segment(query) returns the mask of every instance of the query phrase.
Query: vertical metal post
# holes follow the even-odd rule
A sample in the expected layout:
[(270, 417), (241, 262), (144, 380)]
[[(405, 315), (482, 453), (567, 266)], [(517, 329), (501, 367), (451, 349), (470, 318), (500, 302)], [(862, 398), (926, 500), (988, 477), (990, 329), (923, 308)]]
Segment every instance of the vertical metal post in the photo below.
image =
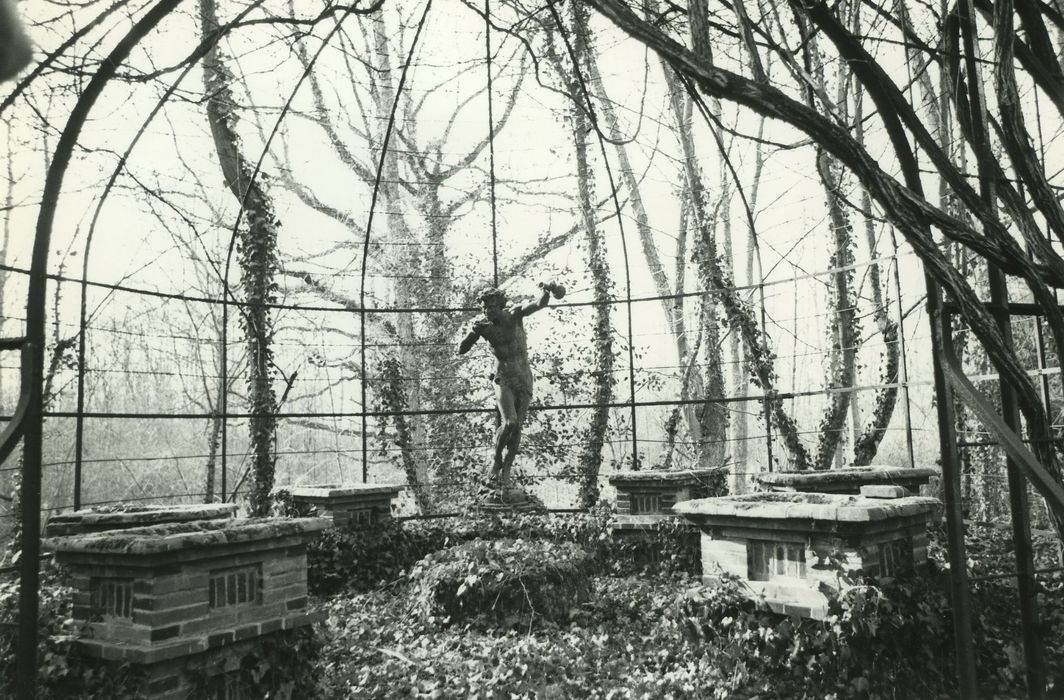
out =
[[(1044, 411), (1052, 420), (1052, 403), (1045, 349), (1045, 337), (1043, 329), (1041, 316), (1034, 317), (1037, 348), (1037, 358), (1039, 373), (1039, 387)], [(1042, 500), (1043, 512), (1049, 516), (1047, 505)], [(1056, 297), (1056, 289), (1053, 293)]]
[(904, 323), (904, 310), (902, 304), (902, 293), (900, 281), (898, 254), (898, 248), (893, 229), (891, 229), (891, 237), (894, 249), (894, 255), (893, 268), (896, 297), (897, 319), (896, 323), (899, 358), (899, 370), (897, 380), (904, 396), (904, 412), (907, 454), (909, 461), (910, 467), (916, 467), (912, 432), (911, 403), (908, 375)]
[(85, 384), (87, 342), (87, 284), (88, 262), (93, 229), (89, 229), (82, 259), (83, 264), (80, 285), (80, 302), (77, 371), (75, 437), (75, 453), (73, 499), (73, 508), (79, 511), (81, 502), (83, 455), (84, 428)]
[(65, 173), (81, 130), (100, 93), (135, 46), (159, 21), (173, 10), (180, 0), (160, 0), (136, 22), (101, 63), (74, 106), (60, 136), (48, 167), (34, 238), (26, 310), (26, 338), (30, 347), (23, 360), (29, 367), (30, 377), (23, 443), (22, 494), (22, 533), (20, 561), (19, 611), (15, 677), (16, 697), (22, 700), (32, 700), (36, 695), (39, 587), (44, 354), (45, 340), (45, 300), (47, 284), (47, 265), (51, 234)]
[(427, 0), (411, 43), (410, 49), (402, 69), (382, 141), (380, 157), (377, 166), (363, 244), (359, 294), (361, 395), (362, 463), (362, 479), (364, 483), (368, 480), (368, 438), (366, 348), (366, 280), (372, 227), (385, 163), (394, 126), (397, 108), (418, 43), (432, 5), (432, 0)]
[(956, 435), (954, 408), (952, 395), (948, 388), (942, 366), (942, 354), (947, 346), (952, 353), (951, 329), (949, 319), (943, 315), (941, 290), (933, 278), (925, 274), (927, 293), (927, 309), (931, 331), (933, 375), (938, 419), (943, 498), (946, 520), (947, 540), (950, 570), (950, 597), (953, 616), (954, 643), (958, 670), (960, 698), (974, 698), (978, 696), (978, 690), (974, 648), (971, 626), (971, 607), (968, 577), (962, 495), (960, 488), (960, 467)]
[(227, 262), (223, 276), (221, 339), (220, 357), (221, 389), (218, 399), (218, 405), (221, 421), (220, 439), (221, 437), (221, 463), (220, 486), (221, 503), (227, 501), (227, 452), (228, 442), (227, 438), (228, 428), (228, 328), (229, 293), (228, 284), (229, 261), (230, 255)]
[[(1045, 682), (1041, 643), (1038, 633), (1039, 614), (1029, 515), (1030, 510), (1027, 483), (1019, 467), (1011, 457), (1006, 457), (1006, 464), (1014, 550), (1017, 572), (1017, 590), (1024, 641), (1026, 680), (1029, 698), (1044, 698)], [(1005, 277), (994, 265), (989, 268), (991, 311), (1008, 345), (1012, 347), (1012, 334)], [(1008, 428), (1019, 431), (1019, 412), (1015, 389), (1001, 377), (999, 384), (1003, 417)]]
[(495, 137), (493, 99), (493, 86), (491, 50), (490, 0), (484, 0), (485, 43), (487, 107), (489, 146), (489, 187), (491, 218), (493, 277), (493, 287), (497, 288), (499, 283), (498, 249), (496, 207), (495, 147), (494, 142)]
[[(1029, 516), (1029, 501), (1027, 483), (1019, 467), (1011, 457), (1006, 458), (1014, 551), (1017, 571), (1017, 587), (1024, 642), (1026, 680), (1029, 698), (1044, 698), (1045, 680), (1041, 640), (1038, 633), (1039, 613)], [(992, 265), (990, 273), (991, 310), (1008, 345), (1012, 345), (1011, 323), (1007, 305), (1008, 299), (1004, 275)], [(1015, 390), (1002, 378), (999, 383), (1003, 416), (1007, 426), (1017, 431), (1019, 426), (1019, 413)]]
[(763, 394), (761, 400), (765, 424), (766, 452), (766, 472), (774, 472), (773, 445), (771, 426), (771, 412), (767, 397)]
[[(1037, 699), (1045, 696), (1045, 675), (1041, 641), (1038, 631), (1039, 617), (1029, 517), (1029, 503), (1026, 480), (1015, 461), (1009, 456), (1006, 460), (1018, 594), (1025, 659), (1025, 672), (1028, 696)], [(978, 62), (974, 6), (971, 0), (963, 0), (959, 5), (971, 117), (972, 145), (977, 161), (981, 197), (992, 212), (996, 201), (994, 182), (988, 164), (991, 154), (984, 95)], [(991, 311), (1008, 347), (1012, 348), (1012, 334), (1005, 275), (995, 266), (987, 262), (990, 292)], [(999, 381), (1002, 414), (1008, 429), (1018, 432), (1020, 424), (1017, 395), (1013, 387), (1002, 377)]]

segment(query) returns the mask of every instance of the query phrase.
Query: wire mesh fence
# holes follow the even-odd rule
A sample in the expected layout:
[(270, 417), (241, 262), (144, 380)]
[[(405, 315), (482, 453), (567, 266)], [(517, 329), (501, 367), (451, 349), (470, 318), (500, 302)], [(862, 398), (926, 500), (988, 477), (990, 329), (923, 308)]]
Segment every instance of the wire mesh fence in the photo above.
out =
[[(809, 324), (830, 325), (832, 311), (774, 317), (767, 325), (778, 383), (767, 393), (751, 381), (743, 346), (714, 355), (694, 350), (704, 329), (691, 327), (682, 333), (661, 323), (661, 297), (607, 300), (607, 306), (629, 301), (644, 310), (630, 339), (615, 329), (618, 348), (633, 344), (634, 368), (621, 360), (608, 369), (610, 401), (595, 401), (594, 386), (602, 371), (594, 365), (588, 336), (576, 332), (602, 304), (575, 298), (528, 322), (536, 391), (517, 471), (551, 507), (575, 508), (580, 455), (586, 451), (589, 416), (602, 409), (609, 415), (601, 450), (601, 487), (608, 492), (608, 473), (633, 466), (678, 468), (715, 463), (730, 465), (734, 489), (745, 490), (760, 471), (785, 468), (791, 460), (774, 418), (765, 424), (766, 403), (773, 400), (799, 419), (792, 435), (813, 452), (828, 433), (838, 434), (837, 465), (849, 460), (876, 398), (889, 391), (897, 395), (894, 413), (881, 429), (880, 453), (892, 462), (910, 464), (920, 460), (912, 444), (931, 428), (912, 425), (912, 411), (926, 412), (929, 380), (898, 375), (883, 382), (881, 356), (922, 342), (922, 329), (912, 327), (889, 340), (873, 332), (852, 347), (829, 347), (830, 333), (808, 333)], [(43, 493), (45, 511), (125, 501), (179, 502), (235, 498), (246, 487), (249, 458), (242, 338), (236, 321), (228, 334), (229, 364), (221, 367), (219, 325), (194, 323), (220, 300), (112, 284), (90, 285), (88, 294), (129, 300), (106, 308), (137, 308), (147, 299), (151, 310), (133, 321), (92, 315), (83, 328), (60, 313), (53, 324), (58, 343), (51, 367)], [(464, 359), (454, 355), (457, 338), (476, 312), (476, 307), (369, 308), (366, 313), (409, 326), (404, 339), (373, 324), (365, 368), (352, 360), (362, 344), (350, 307), (291, 303), (276, 306), (294, 314), (278, 326), (274, 341), (278, 369), (273, 387), (286, 398), (277, 408), (276, 484), (410, 481), (403, 460), (426, 464), (418, 473), (428, 488), (458, 485), (434, 476), (458, 470), (486, 470), (491, 461), (494, 428), (490, 354), (484, 349)], [(833, 386), (823, 370), (831, 354), (850, 350), (863, 361), (850, 386)], [(836, 395), (846, 395), (852, 405), (847, 418), (834, 428), (812, 421)], [(2, 405), (10, 406), (17, 363), (0, 363)], [(814, 283), (838, 272), (834, 269), (766, 282), (766, 287)], [(82, 333), (88, 345), (83, 366), (60, 341)], [(681, 295), (691, 299), (758, 289), (749, 285), (730, 290), (708, 290)], [(902, 320), (906, 301), (897, 290), (891, 315)], [(722, 347), (732, 338), (726, 319), (718, 317)], [(369, 406), (360, 406), (361, 376), (365, 376)], [(714, 371), (720, 377), (714, 393), (703, 384)], [(893, 256), (862, 264), (895, 265)], [(404, 397), (399, 405), (383, 399), (390, 392)], [(80, 424), (83, 434), (80, 453), (73, 438)], [(678, 356), (677, 341), (688, 343), (687, 356)], [(399, 371), (385, 371), (389, 358), (398, 360)], [(18, 465), (6, 464), (0, 474), (11, 477)], [(79, 372), (84, 393), (80, 412), (77, 391)], [(434, 336), (418, 335), (418, 325), (433, 328)], [(56, 276), (54, 285), (77, 281)], [(218, 397), (228, 394), (224, 415)], [(8, 265), (8, 274), (25, 273)]]

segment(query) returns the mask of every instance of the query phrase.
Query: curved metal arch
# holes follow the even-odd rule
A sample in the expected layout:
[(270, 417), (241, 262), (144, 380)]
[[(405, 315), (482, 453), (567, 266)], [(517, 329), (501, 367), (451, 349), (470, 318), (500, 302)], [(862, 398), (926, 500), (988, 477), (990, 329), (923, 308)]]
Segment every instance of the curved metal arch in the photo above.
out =
[(22, 355), (22, 376), (30, 381), (20, 389), (26, 401), (21, 420), (9, 426), (9, 430), (21, 430), (23, 439), (22, 499), (22, 528), (20, 564), (19, 617), (17, 643), (16, 693), (18, 698), (28, 700), (36, 695), (40, 530), (43, 384), (43, 350), (45, 346), (45, 304), (47, 280), (47, 258), (54, 221), (66, 171), (79, 135), (100, 94), (136, 45), (179, 5), (182, 0), (161, 0), (138, 20), (115, 46), (86, 86), (67, 119), (48, 167), (35, 233), (27, 295), (25, 343), (30, 347)]

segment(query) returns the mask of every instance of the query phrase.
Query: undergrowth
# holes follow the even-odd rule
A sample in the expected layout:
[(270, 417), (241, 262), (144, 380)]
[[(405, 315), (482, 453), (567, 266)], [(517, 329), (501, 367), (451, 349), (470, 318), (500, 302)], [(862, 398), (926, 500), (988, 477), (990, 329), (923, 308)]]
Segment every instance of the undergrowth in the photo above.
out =
[[(606, 504), (586, 513), (562, 514), (490, 514), (405, 521), (387, 520), (369, 528), (354, 525), (346, 529), (329, 528), (308, 545), (308, 588), (313, 595), (330, 595), (345, 591), (367, 591), (399, 581), (419, 561), (430, 554), (477, 539), (519, 539), (530, 542), (572, 543), (587, 551), (597, 569), (618, 574), (634, 573), (644, 570), (697, 572), (700, 562), (698, 533), (674, 519), (646, 530), (645, 536), (619, 539), (612, 535), (612, 512)], [(285, 515), (306, 515), (283, 491), (277, 494), (277, 513)]]
[[(826, 621), (779, 616), (745, 595), (741, 582), (727, 578), (704, 587), (697, 576), (697, 537), (673, 523), (637, 539), (617, 539), (610, 534), (608, 510), (583, 515), (494, 517), (391, 523), (368, 533), (330, 531), (317, 543), (310, 559), (311, 580), (320, 594), (313, 605), (326, 611), (328, 620), (314, 632), (274, 638), (271, 647), (247, 659), (243, 671), (263, 697), (382, 698), (433, 697), (460, 698), (956, 698), (948, 572), (938, 530), (932, 527), (929, 570), (920, 577), (858, 581), (832, 603)], [(1013, 579), (994, 575), (1013, 570), (1009, 531), (973, 523), (967, 533), (975, 641), (981, 697), (1024, 697), (1024, 661)], [(74, 653), (80, 630), (70, 615), (71, 592), (50, 569), (41, 580), (39, 698), (135, 697), (143, 679), (127, 667), (101, 668)], [(1039, 603), (1050, 697), (1064, 697), (1064, 574), (1051, 571), (1040, 577)], [(0, 696), (10, 695), (14, 668), (13, 634), (0, 637)], [(0, 625), (12, 631), (16, 619), (17, 583), (0, 583)], [(1059, 567), (1055, 543), (1041, 538), (1036, 549), (1037, 567)]]
[(588, 599), (590, 591), (591, 556), (578, 546), (568, 542), (554, 543), (508, 539), (491, 541), (478, 539), (431, 554), (417, 563), (409, 573), (412, 602), (419, 619), (429, 625), (447, 625), (469, 620), (476, 620), (506, 627), (528, 627), (542, 620), (565, 620), (576, 607)]
[[(814, 621), (779, 615), (745, 596), (740, 581), (725, 579), (714, 585), (702, 587), (682, 553), (660, 553), (654, 562), (632, 555), (633, 544), (593, 538), (588, 597), (562, 615), (544, 616), (531, 626), (507, 624), (492, 615), (451, 620), (447, 625), (417, 612), (424, 599), (418, 569), (380, 589), (361, 593), (351, 589), (324, 601), (329, 616), (325, 629), (322, 682), (325, 696), (381, 698), (418, 697), (765, 698), (949, 698), (957, 696), (947, 569), (934, 561), (923, 576), (883, 581), (861, 580), (832, 603), (828, 620)], [(1006, 578), (973, 582), (974, 630), (982, 694), (988, 697), (1024, 697), (1022, 654), (1014, 590)], [(1061, 696), (1064, 685), (1064, 578), (1058, 573), (1043, 577), (1042, 618), (1051, 696)], [(974, 526), (967, 535), (978, 558), (968, 562), (978, 570), (1010, 569), (1007, 532)], [(548, 544), (550, 526), (532, 524), (521, 518), (489, 525), (482, 533), (487, 540), (521, 522), (525, 532), (536, 532), (543, 546), (537, 555), (528, 550), (525, 559), (563, 552), (562, 544)], [(578, 526), (553, 541), (571, 544)], [(1043, 567), (1053, 552), (1044, 546), (1039, 552)]]

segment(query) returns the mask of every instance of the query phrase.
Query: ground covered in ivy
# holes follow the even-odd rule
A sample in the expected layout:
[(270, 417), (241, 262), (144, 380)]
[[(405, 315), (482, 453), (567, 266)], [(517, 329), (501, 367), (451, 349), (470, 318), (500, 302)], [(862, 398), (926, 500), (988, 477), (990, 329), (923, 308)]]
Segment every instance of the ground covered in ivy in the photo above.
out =
[[(570, 518), (524, 516), (520, 519), (406, 524), (406, 531), (385, 534), (388, 561), (377, 584), (356, 576), (352, 586), (338, 587), (329, 579), (330, 594), (318, 600), (329, 615), (320, 636), (317, 677), (324, 697), (751, 698), (956, 698), (947, 571), (939, 533), (932, 531), (935, 562), (926, 575), (875, 584), (862, 580), (835, 604), (835, 616), (822, 623), (777, 615), (742, 597), (739, 582), (723, 580), (718, 586), (700, 586), (694, 537), (666, 531), (644, 545), (614, 542), (601, 515)], [(986, 697), (1024, 697), (1023, 658), (1014, 587), (1007, 578), (990, 578), (973, 583), (974, 627), (982, 691)], [(1046, 660), (1054, 696), (1064, 695), (1064, 577), (1055, 571), (1040, 577)], [(1011, 567), (1009, 531), (988, 526), (971, 527), (969, 567), (976, 577), (1008, 571)], [(1038, 550), (1040, 568), (1059, 566), (1056, 544), (1045, 538)], [(344, 537), (325, 544), (332, 561), (344, 560)], [(376, 548), (373, 542), (359, 535), (345, 545), (364, 554)]]
[[(699, 583), (698, 534), (671, 523), (640, 539), (615, 539), (610, 530), (610, 513), (605, 509), (578, 515), (443, 518), (386, 524), (368, 532), (329, 530), (308, 547), (308, 581), (316, 608), (327, 612), (324, 624), (275, 637), (246, 659), (242, 683), (250, 698), (957, 698), (944, 538), (938, 526), (931, 529), (931, 567), (922, 575), (877, 582), (847, 577), (852, 586), (834, 602), (832, 617), (822, 622), (780, 616), (743, 596), (739, 581), (723, 579), (708, 587)], [(968, 567), (972, 577), (973, 627), (982, 697), (1025, 698), (1023, 654), (1008, 528), (972, 524), (967, 531)], [(71, 593), (61, 570), (48, 569), (41, 584), (39, 698), (138, 697), (143, 685), (134, 668), (102, 669), (74, 653), (80, 630), (71, 616)], [(1056, 539), (1046, 535), (1037, 539), (1042, 629), (1051, 697), (1064, 697), (1064, 582)], [(13, 635), (0, 635), (0, 698), (10, 695), (15, 660)], [(0, 581), (0, 626), (12, 628), (17, 606), (17, 583)]]

